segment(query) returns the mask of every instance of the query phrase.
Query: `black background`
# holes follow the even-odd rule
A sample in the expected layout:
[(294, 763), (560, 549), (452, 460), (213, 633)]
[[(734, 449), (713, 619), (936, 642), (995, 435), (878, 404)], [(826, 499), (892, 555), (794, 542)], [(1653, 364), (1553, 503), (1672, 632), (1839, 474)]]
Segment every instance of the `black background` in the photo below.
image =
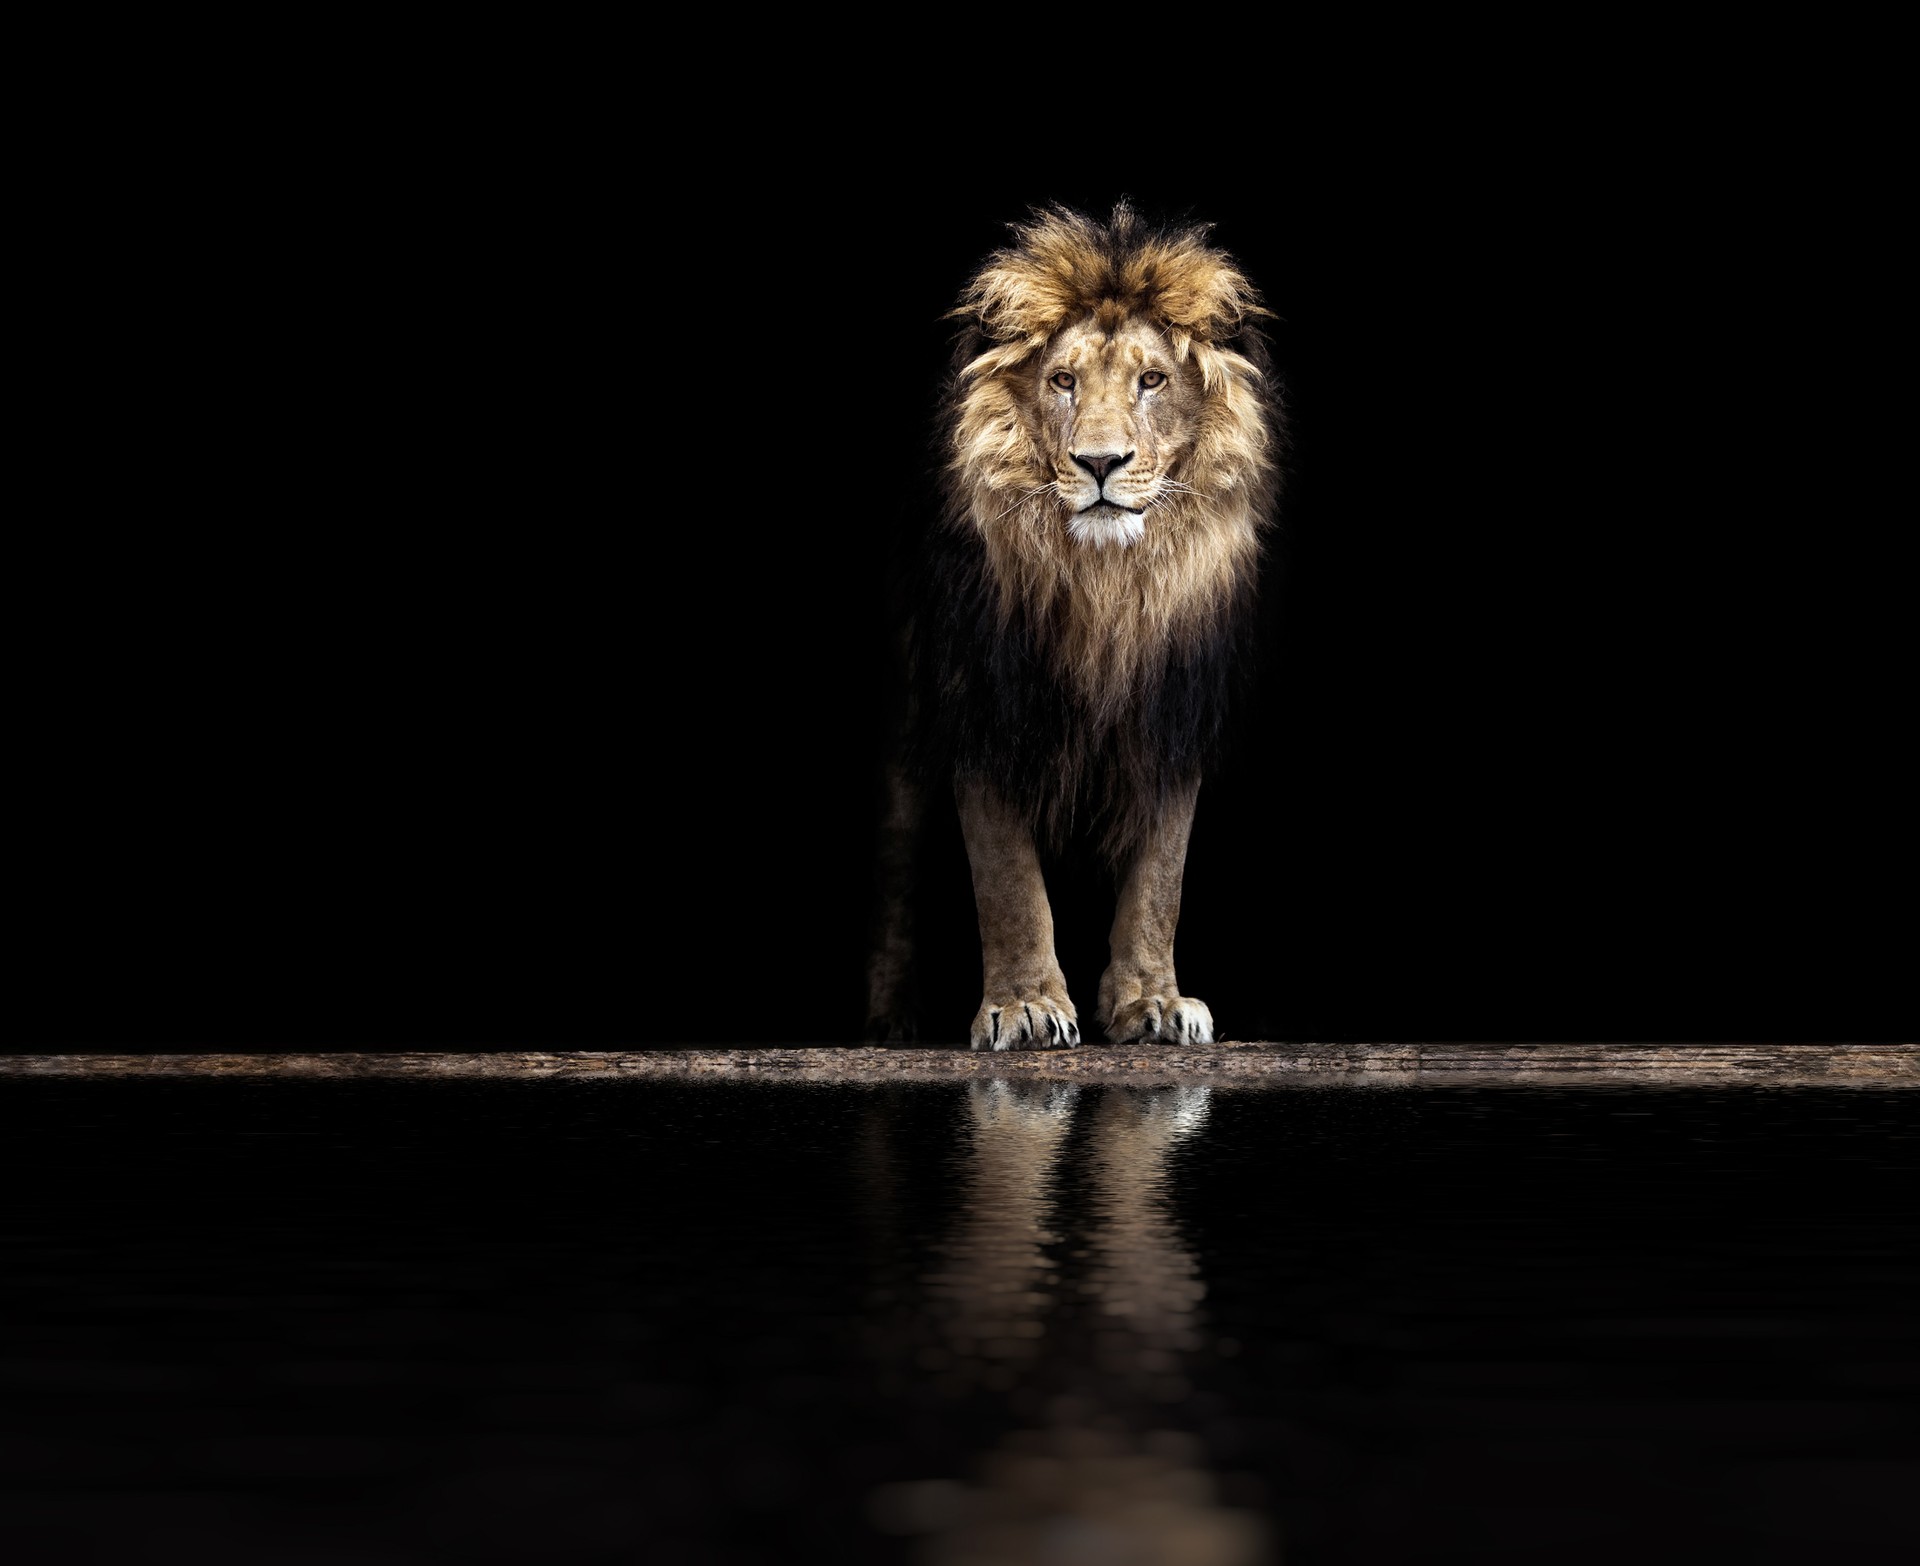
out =
[[(1910, 445), (1892, 226), (1905, 186), (1875, 172), (1893, 101), (1791, 40), (1765, 70), (1718, 43), (1678, 62), (1665, 34), (1575, 87), (1561, 50), (1515, 32), (1470, 72), (1399, 34), (1341, 62), (1297, 46), (1168, 55), (1141, 102), (1092, 88), (1105, 61), (1080, 37), (1083, 76), (966, 55), (965, 66), (1059, 85), (989, 109), (888, 54), (883, 96), (743, 25), (729, 46), (507, 47), (477, 70), (454, 39), (353, 38), (338, 66), (314, 43), (218, 38), (217, 92), (155, 70), (143, 106), (58, 178), (64, 209), (18, 230), (47, 275), (15, 292), (20, 319), (60, 345), (17, 430), (7, 1047), (431, 1047), (850, 1041), (860, 1028), (884, 554), (920, 504), (924, 431), (962, 278), (1032, 202), (1110, 203), (1208, 219), (1266, 292), (1295, 438), (1264, 604), (1265, 682), (1232, 767), (1204, 791), (1190, 864), (1180, 972), (1232, 1038), (1911, 1039), (1910, 488), (1892, 469)], [(858, 1281), (817, 1219), (860, 1104), (655, 1105), (638, 1141), (625, 1110), (364, 1082), (291, 1097), (237, 1084), (145, 1084), (115, 1104), (50, 1081), (7, 1097), (21, 1179), (40, 1181), (25, 1337), (58, 1349), (19, 1400), (39, 1469), (206, 1498), (214, 1513), (92, 1508), (94, 1536), (154, 1515), (221, 1541), (376, 1523), (471, 1532), (576, 1540), (598, 1512), (548, 1509), (553, 1463), (677, 1486), (700, 1509), (752, 1424), (728, 1388), (773, 1386), (764, 1342), (808, 1343), (794, 1280)], [(1894, 1109), (1746, 1094), (1653, 1115), (1586, 1102), (1434, 1105), (1367, 1094), (1209, 1140), (1229, 1156), (1182, 1200), (1229, 1323), (1234, 1235), (1256, 1235), (1246, 1340), (1274, 1310), (1364, 1382), (1368, 1408), (1427, 1341), (1511, 1434), (1502, 1367), (1568, 1360), (1553, 1430), (1590, 1448), (1582, 1406), (1690, 1435), (1737, 1384), (1741, 1452), (1778, 1438), (1806, 1470), (1747, 1531), (1865, 1539), (1876, 1518), (1841, 1460), (1869, 1382), (1821, 1325), (1880, 1355)], [(570, 1412), (559, 1459), (499, 1392), (502, 1332), (548, 1356), (554, 1386), (630, 1357), (628, 1273), (669, 1371), (705, 1411), (635, 1448), (628, 1404), (610, 1425)], [(958, 1041), (977, 998), (978, 960), (958, 831), (943, 823), (927, 885), (929, 1035)], [(1107, 904), (1073, 865), (1056, 879), (1063, 957), (1083, 1009), (1098, 975)], [(1432, 1492), (1481, 1538), (1557, 1523), (1568, 1479), (1535, 1463), (1524, 1504)], [(1352, 1506), (1304, 1465), (1299, 1513), (1392, 1531), (1405, 1509)], [(944, 1204), (958, 1189), (936, 1126), (896, 1143)], [(1608, 1540), (1671, 1492), (1658, 1462), (1621, 1487)], [(86, 98), (68, 122), (35, 124), (21, 164), (82, 145)], [(1716, 1523), (1713, 1464), (1686, 1476), (1685, 1519)], [(1728, 1282), (1781, 1318), (1723, 1333)], [(1321, 1171), (1311, 1222), (1260, 1200)], [(365, 1480), (333, 1478), (328, 1439), (373, 1449)], [(342, 1354), (354, 1362), (337, 1388), (276, 1376)], [(1395, 1450), (1349, 1471), (1424, 1484)], [(865, 1417), (836, 1382), (827, 1429)], [(1582, 1302), (1556, 1349), (1553, 1301)]]
[[(1207, 221), (1265, 291), (1295, 438), (1263, 602), (1265, 679), (1231, 768), (1204, 791), (1190, 859), (1180, 972), (1231, 1038), (1854, 1039), (1911, 1035), (1904, 898), (1914, 869), (1900, 750), (1912, 683), (1901, 553), (1911, 505), (1875, 479), (1897, 434), (1887, 384), (1884, 210), (1850, 153), (1874, 137), (1873, 105), (1714, 100), (1640, 83), (1633, 92), (1389, 112), (1369, 98), (1222, 130), (1169, 112), (1116, 136), (1044, 116), (939, 129), (895, 100), (821, 106), (796, 93), (708, 127), (653, 125), (625, 92), (555, 89), (470, 112), (408, 90), (248, 141), (229, 119), (205, 125), (190, 158), (117, 149), (79, 371), (70, 487), (37, 503), (22, 591), (20, 1047), (479, 1045), (851, 1041), (860, 1029), (885, 549), (916, 517), (951, 302), (970, 267), (1036, 202), (1142, 208)], [(926, 891), (928, 1036), (959, 1040), (978, 994), (970, 892), (954, 828), (937, 833)], [(1085, 867), (1063, 866), (1056, 895), (1063, 958), (1083, 1010), (1099, 973), (1108, 907)]]

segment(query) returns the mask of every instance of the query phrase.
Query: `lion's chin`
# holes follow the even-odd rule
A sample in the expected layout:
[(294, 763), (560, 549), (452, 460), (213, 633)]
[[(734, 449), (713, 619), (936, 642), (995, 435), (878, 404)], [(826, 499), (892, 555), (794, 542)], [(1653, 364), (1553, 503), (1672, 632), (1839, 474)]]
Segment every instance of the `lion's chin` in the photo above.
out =
[(1112, 506), (1101, 505), (1074, 515), (1068, 525), (1069, 536), (1077, 543), (1089, 544), (1097, 548), (1111, 546), (1123, 548), (1140, 540), (1144, 535), (1144, 519), (1142, 515)]

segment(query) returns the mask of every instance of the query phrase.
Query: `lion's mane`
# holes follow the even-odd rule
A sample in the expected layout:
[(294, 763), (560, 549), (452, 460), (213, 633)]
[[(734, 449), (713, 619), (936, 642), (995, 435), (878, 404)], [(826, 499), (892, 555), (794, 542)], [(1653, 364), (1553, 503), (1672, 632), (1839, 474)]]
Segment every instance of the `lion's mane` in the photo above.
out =
[[(1168, 791), (1191, 785), (1219, 754), (1226, 710), (1246, 668), (1262, 536), (1273, 523), (1285, 427), (1260, 320), (1269, 314), (1233, 257), (1209, 243), (1205, 226), (1154, 227), (1122, 203), (1105, 223), (1060, 207), (1034, 214), (969, 280), (952, 315), (962, 322), (937, 426), (941, 513), (926, 542), (910, 644), (923, 759), (946, 774), (985, 776), (1050, 841), (1089, 823), (1107, 852), (1118, 859), (1143, 837)], [(1127, 548), (1093, 548), (1071, 539), (1060, 501), (1049, 489), (1034, 360), (1064, 327), (1090, 318), (1108, 332), (1132, 318), (1152, 323), (1179, 364), (1196, 366), (1203, 391), (1194, 438), (1172, 472), (1183, 487), (1153, 509), (1144, 536)]]

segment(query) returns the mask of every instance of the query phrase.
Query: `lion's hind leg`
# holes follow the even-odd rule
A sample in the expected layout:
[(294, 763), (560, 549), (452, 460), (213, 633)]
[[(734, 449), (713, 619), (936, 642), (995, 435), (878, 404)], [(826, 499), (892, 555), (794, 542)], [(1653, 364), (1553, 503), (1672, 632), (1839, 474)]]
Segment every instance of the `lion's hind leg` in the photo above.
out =
[(876, 877), (866, 977), (868, 996), (865, 1036), (878, 1043), (913, 1041), (917, 1030), (914, 905), (924, 804), (921, 788), (902, 758), (891, 758), (883, 775), (884, 802), (876, 847)]
[(1052, 915), (1030, 827), (992, 788), (979, 781), (963, 781), (955, 791), (972, 874), (982, 942), (984, 997), (970, 1027), (969, 1044), (978, 1051), (1074, 1046), (1080, 1044), (1079, 1022), (1055, 953)]

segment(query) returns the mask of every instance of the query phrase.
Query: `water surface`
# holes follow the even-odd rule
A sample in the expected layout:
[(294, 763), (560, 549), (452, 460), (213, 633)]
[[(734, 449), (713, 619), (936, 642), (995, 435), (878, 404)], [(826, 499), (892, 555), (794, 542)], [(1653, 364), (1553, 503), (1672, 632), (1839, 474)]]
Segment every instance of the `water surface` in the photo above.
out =
[(1891, 1561), (1911, 1555), (1920, 1306), (1914, 1095), (1896, 1090), (1158, 1087), (999, 1081), (858, 1086), (738, 1082), (120, 1082), (10, 1081), (0, 1102), (0, 1308), (0, 1539), (27, 1561), (174, 1556), (251, 1563), (710, 1561), (986, 1562)]

